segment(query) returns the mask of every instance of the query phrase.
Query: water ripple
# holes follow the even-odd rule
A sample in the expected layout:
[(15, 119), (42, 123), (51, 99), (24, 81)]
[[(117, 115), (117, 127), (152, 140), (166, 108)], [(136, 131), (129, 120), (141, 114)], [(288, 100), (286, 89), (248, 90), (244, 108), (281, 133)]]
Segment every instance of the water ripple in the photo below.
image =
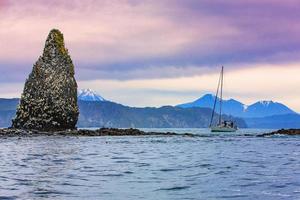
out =
[(191, 132), (202, 137), (93, 137), (52, 137), (14, 138), (0, 139), (0, 199), (96, 199), (100, 198), (105, 199), (165, 199), (169, 200), (194, 199), (263, 199), (267, 200), (280, 199), (300, 199), (300, 175), (299, 171), (300, 161), (299, 151), (300, 137), (281, 137), (261, 138), (254, 136), (267, 130), (239, 130), (237, 135), (213, 134), (204, 129), (182, 129), (178, 130), (166, 130), (172, 132)]

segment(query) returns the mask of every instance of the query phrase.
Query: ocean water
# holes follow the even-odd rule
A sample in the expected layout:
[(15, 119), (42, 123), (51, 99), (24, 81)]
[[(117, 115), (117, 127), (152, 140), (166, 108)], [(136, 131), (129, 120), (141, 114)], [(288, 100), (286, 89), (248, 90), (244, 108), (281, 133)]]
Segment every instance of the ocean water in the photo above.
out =
[(153, 131), (165, 131), (188, 132), (201, 135), (203, 137), (184, 137), (180, 136), (170, 137), (159, 136), (129, 137), (60, 137), (5, 138), (0, 139), (0, 199), (103, 199), (107, 200), (128, 199), (147, 199), (151, 200), (166, 199), (174, 200), (191, 199), (262, 199), (266, 200), (287, 199), (300, 199), (300, 137), (277, 136), (268, 138), (254, 137), (259, 133), (269, 131), (265, 130), (242, 129), (235, 134), (212, 134), (206, 129), (145, 129)]

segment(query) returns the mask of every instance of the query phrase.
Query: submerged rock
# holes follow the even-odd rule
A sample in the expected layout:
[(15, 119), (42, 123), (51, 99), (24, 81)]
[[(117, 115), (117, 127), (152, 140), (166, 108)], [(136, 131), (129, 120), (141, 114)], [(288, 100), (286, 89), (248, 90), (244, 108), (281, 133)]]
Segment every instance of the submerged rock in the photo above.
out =
[(44, 131), (59, 130), (74, 129), (78, 120), (77, 91), (77, 84), (74, 75), (74, 66), (66, 48), (65, 48), (63, 35), (59, 30), (53, 29), (50, 32), (47, 38), (44, 49), (43, 54), (34, 65), (31, 73), (26, 81), (19, 105), (17, 109), (16, 116), (12, 123), (12, 127), (16, 128), (42, 130)]

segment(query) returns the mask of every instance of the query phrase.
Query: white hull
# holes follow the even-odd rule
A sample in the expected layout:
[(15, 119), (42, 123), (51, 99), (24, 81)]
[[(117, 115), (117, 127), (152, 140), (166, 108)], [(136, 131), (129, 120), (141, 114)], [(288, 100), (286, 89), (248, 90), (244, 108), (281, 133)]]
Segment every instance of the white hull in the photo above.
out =
[(211, 127), (211, 132), (235, 132), (238, 130), (236, 128), (226, 127), (221, 127), (217, 126), (219, 127)]

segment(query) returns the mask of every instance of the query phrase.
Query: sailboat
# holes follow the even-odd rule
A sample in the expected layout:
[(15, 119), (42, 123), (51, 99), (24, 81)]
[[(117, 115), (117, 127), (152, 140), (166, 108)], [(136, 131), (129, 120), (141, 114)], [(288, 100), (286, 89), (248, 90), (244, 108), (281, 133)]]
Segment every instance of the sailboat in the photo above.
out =
[[(223, 92), (223, 88), (224, 72), (224, 68), (222, 65), (222, 67), (219, 79), (217, 90), (214, 102), (212, 114), (210, 124), (211, 132), (234, 132), (237, 130), (237, 126), (235, 125), (233, 121), (228, 120), (224, 121), (222, 118), (222, 110)], [(219, 105), (220, 103), (219, 110), (219, 116), (218, 121), (216, 125), (213, 125), (214, 121), (214, 117), (216, 109), (216, 105), (218, 100), (219, 91), (220, 92)]]

